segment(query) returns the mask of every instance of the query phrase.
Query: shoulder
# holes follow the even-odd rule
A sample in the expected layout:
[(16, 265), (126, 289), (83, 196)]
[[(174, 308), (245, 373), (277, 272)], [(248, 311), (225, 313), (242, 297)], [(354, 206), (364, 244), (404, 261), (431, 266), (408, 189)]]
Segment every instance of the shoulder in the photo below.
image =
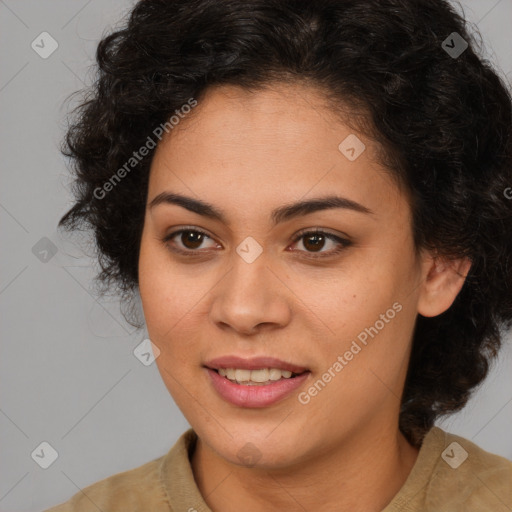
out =
[(429, 433), (425, 441), (428, 457), (433, 463), (425, 497), (425, 503), (427, 510), (458, 510), (462, 505), (466, 511), (485, 512), (491, 510), (495, 512), (510, 511), (512, 507), (512, 462), (502, 457), (486, 451), (474, 443), (460, 436), (446, 432), (435, 426)]
[(100, 510), (107, 512), (143, 511), (166, 512), (170, 510), (168, 499), (160, 480), (160, 467), (165, 455), (136, 468), (113, 475), (86, 487), (77, 493), (68, 501), (50, 509), (44, 512), (96, 512)]
[(194, 449), (197, 438), (197, 434), (190, 428), (179, 437), (168, 453), (139, 467), (110, 476), (79, 491), (69, 501), (45, 511), (46, 512), (119, 512), (169, 512), (173, 510), (191, 510), (190, 503), (196, 503), (199, 510), (209, 510), (196, 485), (190, 462), (190, 456)]

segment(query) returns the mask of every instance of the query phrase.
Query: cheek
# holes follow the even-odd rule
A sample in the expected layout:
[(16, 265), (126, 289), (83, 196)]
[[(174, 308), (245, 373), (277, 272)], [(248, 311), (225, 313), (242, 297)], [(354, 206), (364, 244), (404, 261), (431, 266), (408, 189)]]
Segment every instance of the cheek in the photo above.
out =
[(139, 258), (139, 287), (141, 299), (148, 331), (155, 341), (163, 339), (172, 329), (175, 324), (186, 312), (186, 295), (183, 291), (183, 279), (178, 272), (172, 272), (172, 267), (161, 248), (157, 246), (158, 241), (153, 241), (147, 236), (142, 235), (141, 248)]
[(341, 374), (345, 375), (338, 382), (347, 379), (343, 386), (355, 387), (362, 386), (366, 388), (376, 379), (374, 373), (380, 374), (385, 381), (394, 380), (394, 376), (399, 374), (408, 350), (416, 315), (414, 304), (414, 297), (410, 293), (410, 282), (405, 276), (405, 269), (397, 270), (398, 266), (382, 260), (363, 265), (358, 269), (354, 268), (339, 278), (332, 279), (323, 286), (323, 294), (316, 295), (308, 305), (322, 321), (326, 337), (320, 336), (317, 340), (322, 353), (323, 362), (326, 368), (331, 368), (340, 355), (347, 361)]
[(309, 290), (300, 294), (300, 299), (315, 313), (325, 326), (330, 339), (346, 340), (355, 336), (363, 329), (374, 323), (395, 301), (393, 277), (387, 272), (376, 264), (364, 265), (359, 263), (346, 269), (342, 269), (321, 281), (315, 281), (303, 276), (299, 278), (305, 286), (301, 289)]
[(150, 237), (142, 237), (139, 261), (139, 289), (149, 337), (161, 351), (156, 361), (163, 378), (169, 388), (173, 383), (173, 379), (168, 374), (184, 376), (182, 372), (198, 359), (199, 353), (197, 330), (202, 323), (194, 319), (203, 314), (201, 299), (205, 295), (204, 280), (190, 267), (176, 264), (159, 244), (158, 240), (152, 241)]
[(179, 315), (179, 309), (183, 303), (178, 298), (184, 295), (183, 290), (184, 279), (172, 261), (170, 255), (163, 244), (149, 233), (142, 236), (139, 260), (139, 287), (143, 306), (152, 320), (170, 322), (175, 316)]

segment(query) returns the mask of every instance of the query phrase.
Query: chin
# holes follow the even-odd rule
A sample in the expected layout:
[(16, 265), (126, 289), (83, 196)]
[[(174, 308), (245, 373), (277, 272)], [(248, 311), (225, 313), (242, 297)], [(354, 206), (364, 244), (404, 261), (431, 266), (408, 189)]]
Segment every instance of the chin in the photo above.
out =
[(297, 463), (300, 455), (297, 450), (298, 445), (304, 451), (303, 435), (285, 431), (279, 432), (277, 425), (273, 424), (272, 428), (267, 428), (256, 431), (253, 426), (244, 427), (239, 424), (236, 429), (229, 430), (229, 434), (221, 428), (212, 431), (207, 427), (203, 430), (194, 429), (205, 444), (209, 445), (217, 454), (228, 462), (242, 467), (268, 469), (275, 469), (284, 468)]

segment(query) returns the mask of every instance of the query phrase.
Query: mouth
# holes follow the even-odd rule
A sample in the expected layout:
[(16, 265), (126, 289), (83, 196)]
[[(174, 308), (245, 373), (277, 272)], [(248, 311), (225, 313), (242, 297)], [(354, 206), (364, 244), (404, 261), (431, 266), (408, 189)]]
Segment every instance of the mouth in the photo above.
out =
[(234, 406), (245, 408), (258, 408), (269, 407), (283, 400), (299, 390), (309, 380), (310, 370), (305, 370), (300, 373), (274, 368), (257, 368), (253, 370), (242, 368), (212, 368), (205, 366), (204, 368), (208, 375), (210, 383), (220, 398)]
[(220, 397), (235, 406), (247, 408), (258, 408), (270, 406), (284, 399), (304, 385), (311, 373), (308, 368), (270, 357), (257, 357), (246, 359), (235, 356), (226, 356), (209, 361), (203, 365), (209, 376), (211, 384)]
[(236, 384), (248, 386), (266, 386), (278, 381), (292, 379), (309, 372), (306, 370), (299, 372), (294, 372), (277, 368), (263, 368), (251, 370), (238, 368), (208, 368), (214, 371), (219, 375)]

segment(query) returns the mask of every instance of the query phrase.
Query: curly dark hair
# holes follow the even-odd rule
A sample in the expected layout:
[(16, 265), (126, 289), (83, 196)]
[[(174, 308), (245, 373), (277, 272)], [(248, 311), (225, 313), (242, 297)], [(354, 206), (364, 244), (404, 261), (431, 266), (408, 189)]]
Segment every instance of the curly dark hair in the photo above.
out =
[[(438, 416), (462, 409), (472, 391), (484, 378), (503, 340), (503, 331), (512, 325), (512, 194), (505, 193), (512, 185), (512, 103), (510, 91), (489, 62), (475, 51), (481, 47), (463, 17), (445, 0), (141, 0), (135, 5), (124, 25), (102, 39), (97, 48), (98, 77), (76, 111), (62, 150), (70, 158), (74, 174), (75, 203), (58, 224), (69, 230), (83, 228), (93, 232), (100, 270), (96, 279), (107, 288), (113, 287), (124, 300), (138, 289), (138, 259), (153, 149), (106, 194), (98, 192), (156, 129), (192, 98), (199, 100), (210, 86), (227, 84), (257, 90), (276, 82), (305, 82), (323, 91), (335, 109), (345, 104), (364, 115), (366, 132), (379, 142), (385, 167), (410, 196), (415, 247), (429, 249), (446, 258), (468, 257), (473, 262), (463, 287), (449, 310), (431, 319), (418, 314), (399, 420), (401, 432), (417, 447)], [(458, 35), (469, 45), (459, 56), (448, 53)]]

